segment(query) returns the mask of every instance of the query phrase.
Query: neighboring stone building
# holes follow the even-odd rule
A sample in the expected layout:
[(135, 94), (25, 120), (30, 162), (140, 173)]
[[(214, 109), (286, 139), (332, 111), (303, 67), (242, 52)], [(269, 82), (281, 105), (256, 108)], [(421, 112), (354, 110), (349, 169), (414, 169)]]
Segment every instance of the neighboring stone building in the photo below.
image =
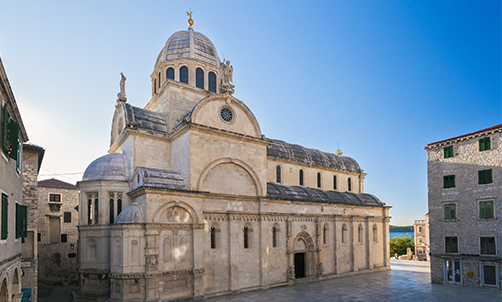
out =
[(429, 251), (430, 253), (429, 246), (429, 224), (428, 213), (427, 213), (424, 220), (415, 220), (414, 225), (415, 254), (417, 259), (419, 260), (423, 260), (430, 261)]
[(430, 229), (431, 276), (433, 283), (447, 283), (473, 287), (486, 287), (501, 288), (502, 232), (502, 225), (499, 220), (502, 216), (502, 124), (490, 128), (429, 144), (424, 148), (427, 152)]
[(373, 196), (363, 192), (364, 173), (355, 160), (338, 152), (334, 154), (266, 138), (252, 112), (243, 102), (233, 97), (232, 66), (219, 60), (216, 49), (208, 38), (190, 28), (171, 35), (158, 57), (151, 77), (153, 97), (143, 110), (126, 102), (123, 76), (113, 119), (109, 154), (92, 161), (78, 185), (80, 190), (79, 259), (80, 287), (73, 297), (77, 301), (162, 301), (177, 299), (209, 297), (389, 269), (389, 207)]
[(45, 151), (42, 147), (26, 142), (23, 146), (23, 159), (22, 163), (23, 183), (23, 203), (28, 206), (27, 236), (22, 241), (22, 260), (21, 264), (23, 271), (22, 281), (23, 289), (23, 301), (27, 301), (36, 302), (38, 293), (37, 289), (38, 279), (38, 245), (37, 241), (38, 225), (38, 175)]
[(38, 220), (38, 232), (39, 280), (43, 281), (50, 284), (63, 284), (76, 283), (78, 278), (77, 267), (78, 213), (79, 195), (78, 188), (74, 185), (53, 178), (38, 182), (39, 191), (38, 192), (39, 213)]
[(25, 129), (1, 59), (0, 60), (0, 133), (1, 139), (0, 144), (1, 148), (0, 153), (0, 301), (17, 302), (21, 300), (21, 254), (22, 250), (21, 243), (22, 238), (26, 237), (27, 217), (27, 207), (23, 205), (23, 194), (22, 155), (22, 144), (29, 140)]

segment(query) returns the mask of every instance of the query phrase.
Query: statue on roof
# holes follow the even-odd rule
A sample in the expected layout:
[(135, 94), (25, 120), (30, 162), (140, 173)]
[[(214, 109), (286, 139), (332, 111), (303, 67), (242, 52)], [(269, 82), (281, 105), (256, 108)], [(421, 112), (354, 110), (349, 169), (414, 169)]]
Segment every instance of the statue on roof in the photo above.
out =
[(234, 93), (234, 89), (232, 88), (236, 87), (230, 82), (233, 82), (233, 66), (230, 65), (230, 61), (228, 59), (226, 62), (222, 62), (220, 65), (220, 93), (227, 93), (232, 94)]
[(121, 73), (120, 90), (121, 91), (117, 94), (118, 100), (119, 101), (126, 102), (127, 100), (125, 90), (125, 84), (126, 78), (123, 73)]

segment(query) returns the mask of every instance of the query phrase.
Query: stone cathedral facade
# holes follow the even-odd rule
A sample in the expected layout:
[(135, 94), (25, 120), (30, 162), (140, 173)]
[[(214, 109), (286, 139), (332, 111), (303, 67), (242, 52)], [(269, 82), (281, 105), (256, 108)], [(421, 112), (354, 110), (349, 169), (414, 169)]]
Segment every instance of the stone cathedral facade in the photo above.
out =
[(356, 161), (349, 157), (308, 148), (265, 137), (253, 113), (244, 103), (233, 96), (232, 67), (229, 62), (220, 62), (216, 49), (208, 38), (190, 28), (172, 34), (159, 54), (151, 78), (153, 96), (145, 108), (138, 108), (127, 102), (123, 77), (113, 118), (109, 154), (92, 161), (78, 185), (80, 190), (79, 221), (79, 289), (73, 295), (74, 301), (166, 301), (178, 299), (195, 299), (389, 269), (389, 208), (376, 197), (363, 192), (364, 173)]

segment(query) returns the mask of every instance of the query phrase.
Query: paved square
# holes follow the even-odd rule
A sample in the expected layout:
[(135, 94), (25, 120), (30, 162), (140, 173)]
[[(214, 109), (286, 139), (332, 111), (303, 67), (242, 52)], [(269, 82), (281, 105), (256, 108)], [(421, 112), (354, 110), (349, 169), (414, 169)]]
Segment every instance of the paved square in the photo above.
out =
[(236, 295), (213, 298), (205, 301), (212, 302), (287, 301), (293, 302), (318, 301), (428, 301), (434, 302), (441, 301), (469, 301), (502, 302), (502, 291), (494, 289), (468, 288), (458, 286), (433, 284), (430, 283), (430, 270), (428, 262), (406, 261), (391, 260), (391, 271), (366, 274), (294, 286), (290, 286), (267, 290), (257, 291)]

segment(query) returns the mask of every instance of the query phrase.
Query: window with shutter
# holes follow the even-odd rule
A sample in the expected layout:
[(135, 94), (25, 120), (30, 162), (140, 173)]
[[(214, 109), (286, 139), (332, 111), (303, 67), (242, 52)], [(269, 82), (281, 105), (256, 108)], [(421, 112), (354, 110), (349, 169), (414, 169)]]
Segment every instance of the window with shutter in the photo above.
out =
[(488, 184), (492, 183), (492, 169), (487, 169), (489, 170), (482, 170), (478, 171), (478, 184)]
[(7, 239), (8, 235), (8, 196), (4, 194), (1, 194), (2, 198), (1, 205), (1, 224), (0, 239), (3, 240)]
[(444, 207), (444, 219), (447, 220), (455, 220), (456, 218), (456, 204), (445, 204)]
[(489, 219), (494, 218), (494, 214), (493, 201), (480, 201), (479, 204), (479, 218), (482, 219)]
[(453, 157), (453, 146), (448, 146), (443, 149), (444, 153), (444, 158), (449, 158)]
[(458, 241), (457, 237), (445, 237), (445, 252), (448, 253), (458, 253)]
[(479, 151), (483, 151), (490, 150), (491, 148), (491, 144), (490, 137), (486, 137), (486, 138), (479, 139)]
[(4, 105), (2, 115), (2, 149), (5, 155), (17, 161), (18, 157), (19, 141), (18, 136), (19, 126), (15, 121), (11, 119), (7, 109), (6, 105)]
[(27, 206), (20, 205), (16, 203), (16, 238), (25, 238), (27, 235)]
[(447, 188), (454, 188), (455, 186), (455, 175), (445, 175), (444, 177), (443, 175), (444, 186), (445, 190)]
[(481, 237), (480, 240), (481, 254), (490, 255), (494, 255), (496, 254), (495, 241), (495, 237)]

